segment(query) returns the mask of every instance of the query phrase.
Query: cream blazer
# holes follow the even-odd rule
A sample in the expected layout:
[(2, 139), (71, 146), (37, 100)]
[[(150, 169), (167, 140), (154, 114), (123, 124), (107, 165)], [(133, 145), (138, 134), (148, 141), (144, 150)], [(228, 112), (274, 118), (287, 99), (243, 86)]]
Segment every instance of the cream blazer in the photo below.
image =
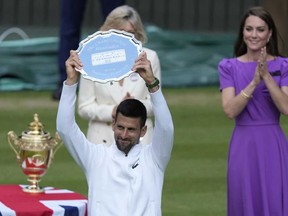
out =
[[(114, 141), (114, 134), (112, 130), (112, 114), (113, 108), (119, 104), (128, 93), (133, 97), (143, 102), (147, 110), (147, 122), (146, 120), (147, 131), (146, 135), (141, 140), (141, 142), (147, 144), (151, 143), (153, 132), (153, 123), (151, 118), (153, 117), (152, 105), (150, 100), (150, 96), (144, 81), (137, 73), (132, 73), (130, 76), (125, 78), (122, 86), (120, 86), (119, 82), (110, 82), (103, 84), (85, 79), (81, 76), (78, 97), (78, 114), (83, 118), (89, 120), (87, 135), (87, 139), (95, 144), (104, 143), (110, 146)], [(147, 48), (142, 48), (147, 54), (148, 61), (150, 60), (154, 74), (161, 82), (161, 68), (158, 56), (156, 52)]]

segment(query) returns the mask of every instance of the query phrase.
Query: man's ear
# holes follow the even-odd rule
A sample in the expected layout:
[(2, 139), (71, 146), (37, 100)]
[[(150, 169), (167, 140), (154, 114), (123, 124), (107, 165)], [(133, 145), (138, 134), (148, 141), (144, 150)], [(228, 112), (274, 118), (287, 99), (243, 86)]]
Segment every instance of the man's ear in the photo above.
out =
[(140, 137), (142, 137), (146, 134), (147, 130), (147, 126), (145, 126), (147, 125), (143, 126), (141, 130)]

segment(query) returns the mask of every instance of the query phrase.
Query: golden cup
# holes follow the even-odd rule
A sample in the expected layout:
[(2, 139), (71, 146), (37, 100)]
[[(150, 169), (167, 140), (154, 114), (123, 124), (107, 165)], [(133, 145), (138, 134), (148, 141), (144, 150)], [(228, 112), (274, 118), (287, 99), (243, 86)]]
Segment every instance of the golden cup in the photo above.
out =
[(43, 131), (43, 126), (39, 119), (38, 114), (34, 114), (34, 121), (29, 124), (29, 130), (23, 131), (21, 135), (17, 136), (15, 132), (13, 131), (8, 132), (8, 141), (11, 147), (16, 154), (18, 163), (22, 169), (23, 173), (28, 176), (28, 180), (31, 184), (23, 189), (23, 191), (31, 193), (41, 193), (45, 190), (38, 185), (40, 181), (42, 176), (46, 173), (50, 165), (57, 150), (61, 147), (62, 143), (61, 139), (56, 131), (55, 138), (50, 136), (49, 132)]

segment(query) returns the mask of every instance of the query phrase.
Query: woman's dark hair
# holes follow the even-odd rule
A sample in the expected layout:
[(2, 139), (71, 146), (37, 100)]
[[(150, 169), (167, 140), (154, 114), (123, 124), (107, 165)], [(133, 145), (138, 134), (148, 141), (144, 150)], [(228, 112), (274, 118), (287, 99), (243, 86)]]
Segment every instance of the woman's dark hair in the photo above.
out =
[(247, 18), (252, 15), (252, 16), (256, 16), (263, 20), (267, 25), (270, 31), (271, 30), (272, 30), (272, 34), (270, 39), (266, 46), (267, 50), (267, 54), (268, 53), (274, 56), (281, 56), (278, 49), (278, 32), (272, 17), (270, 13), (264, 8), (260, 6), (255, 6), (257, 7), (252, 7), (246, 11), (240, 23), (240, 27), (238, 35), (236, 42), (234, 46), (234, 56), (238, 57), (239, 56), (244, 55), (247, 51), (247, 47), (243, 39), (243, 31), (245, 24)]
[(139, 118), (140, 118), (140, 124), (141, 128), (145, 125), (147, 117), (147, 112), (146, 108), (143, 103), (136, 99), (126, 99), (119, 104), (116, 111), (116, 121), (117, 119), (118, 113), (120, 113), (126, 117)]

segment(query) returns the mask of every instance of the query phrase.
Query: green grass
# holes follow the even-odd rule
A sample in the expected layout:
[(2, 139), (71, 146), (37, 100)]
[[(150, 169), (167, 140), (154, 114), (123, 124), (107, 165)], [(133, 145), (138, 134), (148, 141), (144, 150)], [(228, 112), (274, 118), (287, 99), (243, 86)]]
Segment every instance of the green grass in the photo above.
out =
[[(217, 87), (200, 87), (202, 88), (162, 89), (166, 98), (172, 114), (175, 128), (175, 142), (171, 160), (166, 171), (162, 201), (163, 216), (189, 216), (193, 215), (202, 216), (224, 216), (226, 212), (226, 162), (228, 146), (234, 123), (226, 118), (222, 111), (220, 94)], [(27, 184), (26, 177), (17, 164), (15, 154), (10, 147), (7, 140), (8, 131), (13, 130), (19, 135), (28, 128), (28, 124), (33, 120), (33, 114), (38, 113), (46, 131), (50, 132), (54, 137), (56, 127), (55, 121), (58, 103), (50, 99), (51, 92), (44, 92), (24, 91), (20, 92), (0, 92), (0, 184)], [(56, 154), (52, 164), (40, 183), (41, 186), (51, 186), (69, 189), (87, 195), (87, 185), (83, 174), (63, 146)], [(78, 123), (84, 132), (87, 128), (87, 122), (77, 117)], [(288, 133), (288, 123), (287, 118), (282, 118), (283, 128)]]

